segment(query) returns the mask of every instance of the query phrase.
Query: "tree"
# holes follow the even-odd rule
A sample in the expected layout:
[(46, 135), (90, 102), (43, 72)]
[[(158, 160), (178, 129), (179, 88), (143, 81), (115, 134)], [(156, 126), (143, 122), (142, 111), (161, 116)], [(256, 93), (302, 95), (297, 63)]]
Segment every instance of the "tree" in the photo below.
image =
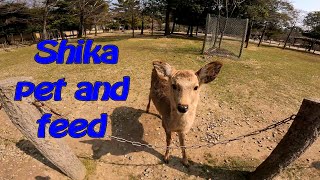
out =
[(109, 1), (103, 0), (71, 0), (72, 2), (72, 6), (76, 11), (76, 13), (79, 19), (78, 36), (80, 39), (85, 32), (85, 27), (84, 29), (85, 22), (87, 19), (95, 14), (96, 15), (104, 11), (101, 10), (105, 10), (108, 5)]
[(274, 36), (279, 36), (279, 33), (283, 33), (283, 29), (293, 27), (296, 23), (299, 13), (289, 1), (285, 0), (246, 0), (238, 10), (235, 10), (234, 17), (247, 18), (249, 19), (250, 25), (247, 34), (246, 42), (248, 46), (250, 36), (252, 31), (262, 31), (261, 37), (263, 37), (265, 32), (269, 37)]
[(144, 20), (145, 20), (144, 16), (146, 15), (147, 11), (147, 0), (141, 0), (140, 5), (141, 19), (141, 35), (143, 35), (144, 31)]
[[(245, 3), (245, 0), (225, 0), (224, 8), (225, 10), (226, 19), (224, 23), (224, 26), (223, 26), (220, 38), (219, 45), (219, 49), (221, 46), (221, 44), (223, 40), (224, 34), (226, 30), (227, 22), (228, 24), (229, 16), (231, 16), (232, 17), (234, 12), (238, 6), (239, 8), (244, 1)], [(222, 5), (220, 0), (218, 0), (218, 6), (222, 6), (223, 8), (223, 5)], [(221, 22), (219, 16), (219, 23)], [(221, 11), (221, 8), (219, 8), (219, 11)], [(231, 13), (229, 13), (230, 11), (231, 9)]]
[(320, 26), (320, 11), (314, 11), (316, 12), (312, 12), (308, 13), (303, 22), (305, 26), (309, 27), (310, 30), (314, 30), (316, 28)]
[(172, 9), (174, 6), (175, 0), (165, 0), (166, 11), (165, 12), (165, 33), (166, 37), (168, 35), (170, 35), (170, 16)]
[(178, 1), (176, 0), (174, 4), (175, 6), (172, 7), (173, 22), (172, 33), (174, 30), (174, 25), (176, 24), (180, 24), (188, 26), (188, 33), (186, 33), (190, 36), (193, 36), (193, 30), (196, 25), (197, 29), (196, 32), (198, 31), (198, 27), (200, 26), (204, 26), (205, 24), (206, 18), (208, 13), (214, 13), (213, 8), (214, 10), (216, 5), (214, 1), (215, 0), (204, 1), (206, 0), (192, 0)]
[(162, 15), (165, 8), (164, 4), (163, 4), (162, 0), (148, 0), (147, 2), (146, 0), (146, 5), (144, 10), (144, 14), (150, 16), (151, 20), (151, 33), (153, 36), (154, 28), (154, 23), (155, 19), (158, 20), (162, 19)]
[(8, 34), (13, 33), (18, 34), (16, 33), (21, 33), (28, 29), (30, 25), (29, 21), (31, 20), (31, 15), (29, 9), (26, 5), (25, 3), (7, 2), (3, 1), (0, 5), (0, 36), (4, 36), (8, 44), (11, 44), (11, 40), (9, 40)]
[(117, 12), (117, 18), (125, 24), (129, 22), (132, 30), (132, 37), (134, 37), (134, 32), (136, 24), (137, 24), (138, 18), (137, 19), (139, 12), (140, 14), (139, 7), (139, 1), (135, 0), (119, 0), (118, 3), (119, 4), (113, 4), (117, 7), (113, 10), (116, 12)]
[(54, 10), (52, 10), (51, 15), (49, 18), (49, 20), (50, 26), (49, 24), (50, 29), (55, 29), (59, 30), (62, 39), (65, 39), (63, 31), (68, 30), (73, 30), (77, 28), (78, 21), (76, 17), (73, 15), (75, 14), (74, 9), (70, 5), (70, 1), (65, 1), (59, 0), (61, 1), (58, 1)]
[(100, 25), (100, 27), (105, 24), (109, 21), (110, 21), (109, 5), (107, 3), (105, 4), (99, 8), (97, 8), (95, 12), (90, 16), (88, 18), (86, 22), (89, 26), (90, 28), (93, 25), (95, 29), (95, 36), (97, 36), (97, 26)]
[(308, 37), (313, 38), (320, 39), (320, 11), (316, 11), (314, 12), (310, 12), (305, 18), (303, 22), (305, 26), (306, 26), (310, 29), (303, 34), (307, 36)]
[(56, 0), (44, 0), (42, 3), (44, 4), (43, 11), (43, 39), (47, 39), (48, 38), (47, 29), (47, 22), (50, 10), (51, 12), (52, 10), (58, 1)]

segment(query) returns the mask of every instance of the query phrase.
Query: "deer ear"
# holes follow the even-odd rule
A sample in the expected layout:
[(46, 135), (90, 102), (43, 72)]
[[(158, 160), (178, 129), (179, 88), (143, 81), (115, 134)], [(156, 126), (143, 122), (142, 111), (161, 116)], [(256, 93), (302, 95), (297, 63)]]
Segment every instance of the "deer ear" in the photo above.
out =
[(212, 81), (216, 78), (219, 73), (222, 66), (222, 63), (217, 61), (213, 62), (212, 62), (206, 65), (196, 72), (197, 77), (198, 75), (199, 82), (200, 84), (207, 83), (208, 83)]
[(155, 71), (156, 69), (157, 74), (168, 77), (170, 77), (172, 73), (172, 67), (167, 63), (158, 61), (154, 61), (153, 64)]

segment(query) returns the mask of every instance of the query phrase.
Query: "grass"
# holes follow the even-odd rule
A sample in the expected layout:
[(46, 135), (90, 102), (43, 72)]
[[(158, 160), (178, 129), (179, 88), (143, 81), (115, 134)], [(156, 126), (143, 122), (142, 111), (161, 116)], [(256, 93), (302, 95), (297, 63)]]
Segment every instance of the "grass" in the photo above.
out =
[(93, 174), (96, 170), (97, 163), (93, 160), (87, 159), (83, 159), (81, 160), (85, 167), (87, 171), (87, 177), (86, 177), (87, 179), (89, 175)]
[(207, 153), (203, 155), (205, 159), (210, 166), (217, 167), (223, 169), (232, 170), (247, 171), (251, 171), (255, 169), (261, 162), (257, 159), (251, 159), (243, 157), (235, 156), (233, 156), (229, 157), (222, 162), (220, 161), (210, 153)]

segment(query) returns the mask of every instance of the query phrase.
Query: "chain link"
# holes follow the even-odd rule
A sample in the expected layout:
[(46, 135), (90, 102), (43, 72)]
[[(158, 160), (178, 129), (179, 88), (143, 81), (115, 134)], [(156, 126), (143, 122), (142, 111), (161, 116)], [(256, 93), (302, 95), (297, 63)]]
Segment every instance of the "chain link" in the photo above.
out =
[(241, 140), (248, 137), (254, 136), (275, 128), (282, 125), (295, 119), (296, 115), (291, 115), (291, 116), (283, 120), (268, 126), (265, 128), (258, 130), (252, 132), (244, 135), (239, 136), (234, 138), (221, 141), (217, 142), (212, 142), (204, 144), (200, 144), (188, 146), (158, 146), (150, 144), (144, 144), (139, 142), (133, 141), (128, 140), (120, 137), (110, 135), (106, 135), (106, 137), (117, 141), (123, 143), (128, 143), (134, 146), (139, 147), (144, 147), (152, 149), (177, 149), (181, 148), (188, 149), (196, 149), (205, 147), (209, 147), (209, 148), (214, 146), (217, 145), (227, 144), (231, 142)]
[[(262, 129), (254, 131), (250, 133), (233, 138), (221, 141), (215, 142), (211, 142), (204, 144), (199, 144), (188, 146), (158, 146), (150, 144), (146, 144), (139, 142), (135, 141), (131, 141), (123, 138), (111, 135), (107, 135), (104, 137), (115, 140), (121, 143), (127, 143), (137, 147), (143, 147), (151, 149), (178, 149), (182, 148), (187, 149), (197, 149), (205, 147), (212, 147), (216, 145), (223, 144), (227, 144), (234, 141), (238, 141), (242, 139), (260, 134), (263, 132), (273, 129), (295, 119), (296, 115), (294, 114), (289, 117), (283, 120), (270, 125)], [(61, 113), (59, 113), (55, 110), (54, 110), (50, 107), (44, 103), (39, 101), (35, 101), (31, 103), (38, 108), (41, 113), (48, 111), (53, 113), (58, 116), (62, 117)]]
[[(247, 19), (231, 18), (226, 18), (221, 16), (219, 17), (212, 15), (208, 15), (206, 22), (206, 33), (203, 45), (203, 52), (210, 55), (211, 54), (221, 55), (228, 56), (226, 55), (238, 56), (240, 55), (240, 51), (242, 47), (247, 25)], [(224, 37), (221, 39), (222, 35)]]
[[(283, 120), (276, 123), (270, 125), (262, 129), (254, 131), (250, 133), (233, 138), (216, 142), (212, 142), (204, 144), (199, 144), (188, 146), (158, 146), (150, 144), (145, 144), (140, 142), (128, 140), (123, 138), (111, 135), (107, 135), (104, 137), (111, 139), (118, 141), (116, 142), (124, 143), (128, 143), (134, 146), (139, 147), (143, 147), (151, 149), (178, 149), (182, 148), (187, 149), (196, 149), (206, 147), (210, 148), (216, 145), (228, 144), (234, 141), (238, 141), (248, 137), (254, 136), (262, 133), (275, 128), (282, 125), (295, 119), (296, 115), (294, 114), (289, 117)], [(55, 110), (54, 110), (44, 103), (39, 101), (35, 101), (31, 103), (38, 108), (41, 113), (48, 112), (48, 111), (53, 113), (58, 116), (62, 117), (62, 115)], [(0, 137), (0, 139), (6, 139), (1, 137)]]
[[(145, 147), (151, 149), (177, 149), (181, 148), (190, 149), (196, 149), (206, 147), (212, 147), (216, 145), (223, 144), (227, 144), (231, 142), (240, 140), (248, 137), (257, 135), (262, 133), (263, 132), (273, 129), (290, 121), (295, 119), (296, 115), (294, 114), (289, 117), (283, 120), (268, 126), (265, 128), (251, 132), (251, 133), (233, 138), (231, 139), (225, 140), (218, 142), (212, 142), (204, 144), (200, 144), (188, 146), (158, 146), (150, 144), (145, 144), (140, 142), (128, 140), (120, 137), (110, 135), (106, 135), (105, 137), (116, 140), (117, 141), (123, 143), (128, 143), (134, 146), (139, 147)], [(42, 102), (38, 101), (31, 103), (36, 106), (42, 113), (46, 111), (52, 112), (54, 114), (60, 117), (62, 117), (61, 113), (59, 113), (55, 110), (50, 107), (46, 104)]]

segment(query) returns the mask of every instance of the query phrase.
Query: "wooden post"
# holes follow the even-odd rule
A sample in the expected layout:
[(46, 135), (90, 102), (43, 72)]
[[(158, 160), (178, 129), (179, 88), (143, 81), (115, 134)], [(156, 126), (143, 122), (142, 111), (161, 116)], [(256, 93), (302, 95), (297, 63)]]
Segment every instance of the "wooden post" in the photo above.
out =
[(46, 138), (37, 138), (38, 125), (36, 121), (41, 118), (42, 114), (40, 112), (35, 106), (31, 104), (35, 99), (32, 97), (25, 98), (21, 101), (14, 101), (15, 90), (17, 82), (22, 81), (32, 81), (32, 78), (21, 77), (19, 78), (13, 78), (5, 80), (0, 82), (0, 102), (3, 108), (11, 121), (24, 136), (35, 145), (35, 146), (44, 156), (64, 173), (72, 179), (79, 180), (85, 179), (86, 174), (86, 170), (84, 166), (81, 162), (75, 155), (70, 147), (61, 139), (55, 139), (51, 137), (48, 133), (48, 128), (46, 131)]
[(291, 126), (286, 134), (269, 156), (256, 170), (249, 175), (249, 179), (254, 180), (270, 180), (277, 175), (289, 165), (303, 154), (316, 140), (320, 133), (320, 101), (315, 101), (304, 99), (297, 115)]

